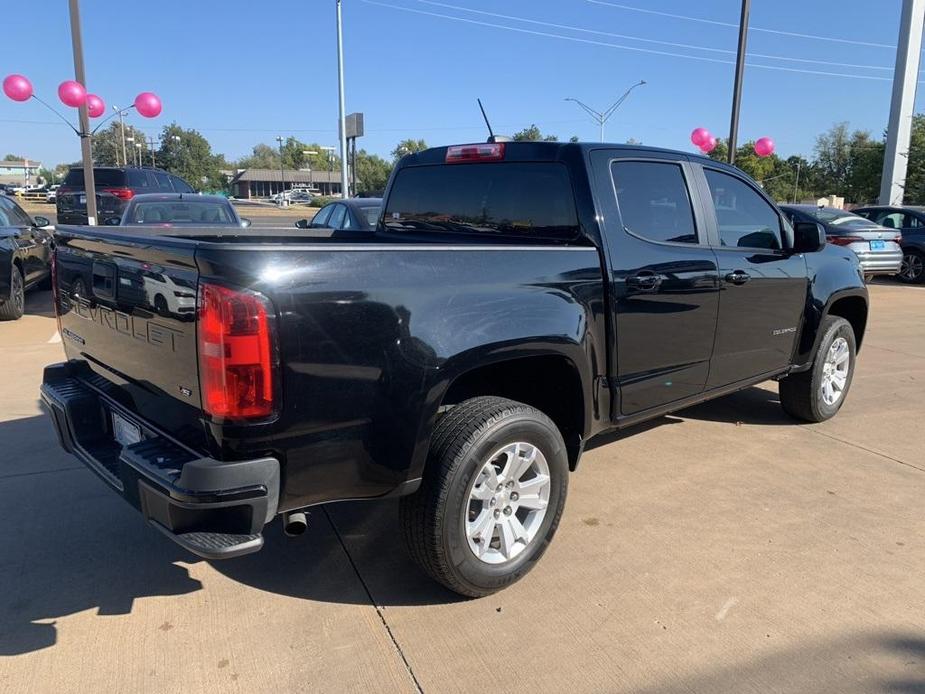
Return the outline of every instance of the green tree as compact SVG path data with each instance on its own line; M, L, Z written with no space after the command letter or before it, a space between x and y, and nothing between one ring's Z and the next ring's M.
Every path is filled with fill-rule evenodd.
M393 164L376 155L372 155L361 149L357 152L356 163L357 188L356 194L367 196L381 196L384 190L392 170Z
M849 144L849 163L847 187L845 197L852 203L869 203L874 202L878 199L884 158L885 142L873 140L869 132L865 131L854 131L851 136Z
M196 130L182 128L174 122L164 127L160 139L160 149L155 153L158 166L182 178L196 189L217 190L224 189L226 181L221 169L227 166L223 156L214 154L209 141Z
M391 153L393 160L397 160L404 156L418 152L428 148L424 139L404 139L398 143Z
M851 138L846 121L834 125L827 131L817 137L814 150L815 156L813 167L816 183L820 188L823 195L832 194L845 194L848 188L851 162Z
M280 157L278 149L263 143L259 143L252 148L252 154L241 158L237 163L237 168L245 169L249 168L278 169L280 166Z
M554 142L559 140L556 135L546 135L544 136L539 127L532 123L531 126L520 131L514 134L511 138L515 141L539 141Z
M122 156L122 132L119 122L115 121L94 135L92 143L94 163L98 166L114 166L125 165ZM136 144L143 143L143 151L146 157L145 163L150 164L150 157L146 138L143 132L126 123L125 128L125 143L126 157L130 165L134 160L134 150Z
M569 138L569 142L572 143L576 143L580 142L580 140L579 136L575 135L574 135Z
M925 114L918 114L913 117L910 147L908 154L907 176L904 193L904 203L920 205L925 204Z
M22 156L14 154L6 154L3 159L3 161L22 161L26 158Z

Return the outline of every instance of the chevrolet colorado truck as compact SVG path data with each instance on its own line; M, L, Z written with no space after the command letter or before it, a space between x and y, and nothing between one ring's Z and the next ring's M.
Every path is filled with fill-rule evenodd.
M411 557L433 578L464 596L488 595L521 578L535 565L552 539L565 505L569 475L593 437L776 378L783 408L796 419L814 423L832 417L846 401L868 316L868 296L855 253L827 242L817 223L790 224L763 191L741 171L700 156L624 145L494 142L428 149L402 159L391 176L376 230L359 233L313 229L147 229L58 227L55 261L55 303L67 361L46 368L41 393L63 445L132 505L150 525L202 558L233 557L260 549L263 527L280 514L290 534L304 528L305 508L341 500L400 496L400 523ZM195 298L195 312L158 311L143 279L153 271Z

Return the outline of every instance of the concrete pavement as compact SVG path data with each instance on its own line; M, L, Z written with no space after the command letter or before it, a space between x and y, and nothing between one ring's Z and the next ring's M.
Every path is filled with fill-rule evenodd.
M0 325L0 353L5 375L0 416L0 660L0 691L150 691L697 692L925 692L925 460L920 420L925 409L925 290L882 283L871 287L872 317L849 398L838 418L818 426L795 425L780 409L774 384L763 385L621 434L589 451L572 477L566 510L553 546L530 577L498 595L476 601L461 600L425 579L406 558L397 533L395 502L341 504L313 511L305 537L289 541L274 523L262 553L213 565L190 556L144 525L138 515L58 446L36 400L43 365L61 358L47 293L30 296L25 319Z

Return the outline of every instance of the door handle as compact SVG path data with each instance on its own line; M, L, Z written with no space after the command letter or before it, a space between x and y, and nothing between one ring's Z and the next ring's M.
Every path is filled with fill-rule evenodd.
M650 271L642 271L637 274L626 279L626 283L629 288L637 292L655 292L659 287L662 280L661 276Z
M749 274L741 270L736 270L725 275L726 282L738 285L742 285L748 282L752 278Z

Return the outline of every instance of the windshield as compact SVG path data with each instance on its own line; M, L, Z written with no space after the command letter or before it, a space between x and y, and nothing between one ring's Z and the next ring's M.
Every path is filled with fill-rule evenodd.
M135 203L127 212L126 224L151 224L236 225L237 223L228 204L220 202L206 201L144 201Z
M396 175L384 215L384 226L395 231L480 233L566 239L574 238L578 230L577 214L568 171L564 165L551 162L462 164L402 168Z

